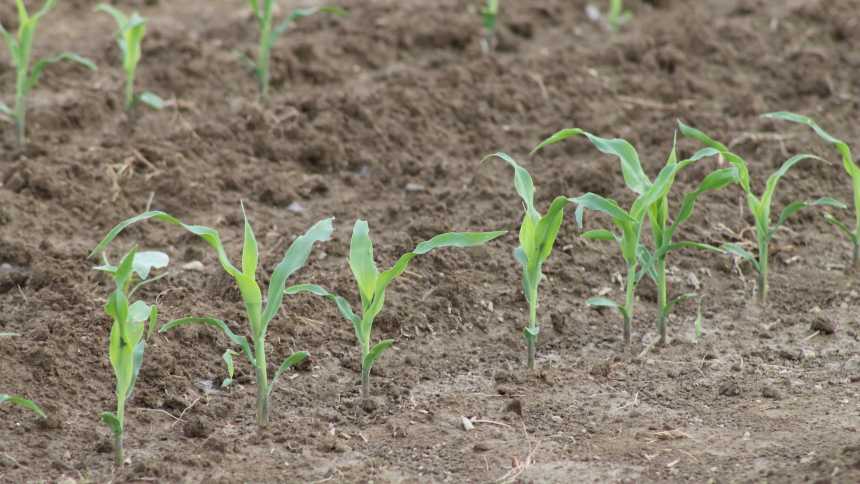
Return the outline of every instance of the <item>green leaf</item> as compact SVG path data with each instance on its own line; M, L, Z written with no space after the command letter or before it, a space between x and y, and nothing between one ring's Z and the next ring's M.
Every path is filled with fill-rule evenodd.
M280 35L290 28L288 27L300 18L307 17L319 13L325 13L340 17L349 15L347 11L337 6L324 6L322 7L316 7L295 9L291 14L274 29L275 35Z
M856 242L856 238L849 227L843 222L837 219L831 214L825 211L823 215L826 222L837 227L839 230L851 240Z
M149 317L148 324L146 340L150 342L155 331L157 325L158 311L157 306L152 305Z
M773 225L768 235L770 238L787 220L787 219L797 212L805 208L813 206L827 206L844 209L847 208L847 205L837 200L828 197L824 197L814 201L808 202L794 202L786 206L781 213L776 224Z
M148 279L151 269L161 269L167 266L170 260L168 255L159 251L140 251L135 254L133 264L133 271L143 280Z
M429 240L419 243L414 250L415 255L422 255L436 249L451 247L468 248L483 245L507 233L507 231L492 231L488 232L454 232L437 235Z
M635 220L619 206L617 202L589 192L579 197L569 200L577 205L575 216L577 225L581 228L583 225L583 219L584 209L588 209L604 213L610 216L616 224L635 223Z
M35 21L38 20L45 15L52 9L53 9L56 3L56 0L47 0L39 11L30 18L30 19ZM24 9L25 13L27 11ZM19 12L20 14L20 9Z
M14 117L14 113L10 107L1 101L0 102L0 113L1 113L11 118Z
M168 322L159 329L159 333L163 333L179 327L197 324L198 325L206 325L214 327L221 330L233 343L241 347L252 366L256 366L256 360L247 339L243 336L234 334L229 328L224 321L213 318L205 317L187 317Z
M352 271L358 287L361 298L363 308L368 307L372 301L376 286L379 272L373 258L373 246L372 241L369 236L369 226L367 222L359 219L355 222L351 240L349 256L349 265Z
M569 128L558 131L538 144L529 154L533 155L537 152L550 145L558 143L572 137L582 135L586 132L581 129L577 128Z
M736 167L738 171L738 182L746 193L751 195L751 190L748 166L745 160L739 156L733 153L723 144L711 138L701 131L685 124L679 120L678 123L681 133L685 136L691 138L719 151L722 156L730 163Z
M249 2L250 7L254 15L257 19L261 19L262 14L261 13L259 7L258 0L248 0Z
M256 238L245 211L244 204L240 202L244 223L244 238L242 254L242 274L249 279L255 279L258 263L258 246Z
M696 202L701 195L708 191L718 190L738 181L738 171L736 167L714 170L704 178L695 191L686 194L683 199L679 213L672 225L670 233L674 233L678 226L687 220L691 215Z
M21 335L17 333L7 332L0 332L0 337L14 337L19 336Z
M149 91L145 91L138 96L138 100L144 104L154 109L159 110L163 109L165 106L165 102L157 95Z
M698 302L697 309L697 314L696 318L694 322L694 326L695 336L697 340L702 337L703 321L702 302L701 297Z
M690 249L695 249L714 252L722 254L725 253L724 248L721 248L707 244L690 241L684 241L682 242L668 244L657 250L656 257L659 258L665 257L670 252L675 250Z
M542 264L551 254L564 217L564 208L571 201L566 197L560 196L555 198L547 212L541 219L536 228L535 233L535 247L538 253L538 264Z
M164 212L158 211L149 211L127 219L115 226L111 230L89 255L90 258L101 253L125 228L135 223L152 219L178 226L201 238L209 244L216 252L220 263L226 272L236 279L240 278L241 274L230 262L217 231L204 226L186 225L176 218Z
M27 91L31 90L38 82L45 68L51 64L62 61L70 61L81 65L91 70L97 70L96 66L92 61L77 54L69 52L63 52L52 57L38 60L34 65L27 83L26 88Z
M514 184L516 191L523 201L528 216L536 219L541 218L535 207L534 199L535 195L534 183L532 178L528 171L507 154L503 152L499 152L488 156L483 159L482 163L491 158L498 158L508 163L514 170Z
M222 358L226 365L228 377L223 380L221 386L222 388L226 388L234 382L235 368L233 356L238 354L231 349L227 349L222 355Z
M393 345L395 341L391 339L381 341L372 347L362 360L362 369L366 370L369 373L373 365L382 354L382 353Z
M674 306L686 300L696 298L698 294L692 293L685 293L674 298L669 301L667 305L667 316L670 311Z
M10 395L6 394L0 394L0 404L7 402L20 407L31 411L43 418L46 418L46 415L42 409L34 402L30 400L17 396Z
M290 276L306 264L315 243L330 240L333 229L333 218L328 218L318 222L291 244L282 261L276 266L271 279L268 290L267 304L262 316L263 330L265 330L280 308L283 301L286 282Z
M308 293L327 298L335 302L342 316L354 325L360 324L360 319L354 313L348 301L342 297L328 291L320 286L311 284L298 284L290 287L286 289L285 293L291 295L304 293Z
M117 24L118 28L122 31L128 23L128 18L121 11L110 5L103 3L98 5L94 11L106 13L112 16Z
M308 353L304 351L300 351L294 353L284 360L277 370L268 389L270 395L276 383L284 372L290 368L301 363L309 357Z
M617 236L612 232L608 230L602 229L598 229L585 232L580 236L586 239L592 240L607 241L617 241Z
M539 335L540 331L540 327L536 326L533 328L526 326L523 331L524 338L528 341L532 341L537 339Z
M148 321L150 317L152 309L149 305L142 301L137 301L129 306L128 313L128 321L132 323L137 323L141 322Z
M607 308L616 309L624 315L626 314L625 308L614 301L605 297L591 297L585 302L588 306L596 308Z
M788 171L799 162L809 159L813 159L827 162L819 157L807 154L801 154L794 156L782 164L782 166L768 178L765 190L761 197L761 204L769 212L772 199L774 195L777 184L780 179L787 174Z
M119 435L123 433L123 426L121 422L116 415L110 412L104 412L100 414L102 422L107 426L108 426L114 435Z
M759 263L754 255L742 247L736 244L732 243L726 243L728 244L723 244L721 248L726 252L739 257L743 260L749 261L754 267L757 272L760 271Z

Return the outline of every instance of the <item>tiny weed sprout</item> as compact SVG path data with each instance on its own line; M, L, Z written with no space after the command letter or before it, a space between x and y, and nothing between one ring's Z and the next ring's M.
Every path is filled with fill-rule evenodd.
M268 375L267 357L265 348L267 331L270 323L278 313L282 305L287 279L306 264L315 243L329 240L333 229L332 218L325 219L317 223L291 244L282 260L275 268L268 288L267 301L264 307L261 289L257 281L258 249L256 238L243 207L244 233L241 268L237 268L230 262L217 231L207 227L185 224L169 214L157 211L147 212L126 220L114 227L92 253L97 255L125 228L137 222L152 219L178 226L200 237L216 251L219 262L226 273L234 279L244 302L251 336L251 344L245 336L235 334L224 321L210 317L188 317L168 322L160 328L159 333L189 325L207 325L221 330L233 344L238 345L255 370L257 389L256 421L259 427L266 427L269 422L269 404L272 391L282 374L308 357L307 353L302 351L293 353L281 363L270 382ZM229 385L232 380L232 352L226 352L223 357L228 367L228 378L224 384Z
M18 396L4 394L0 394L0 405L6 402L24 409L32 411L42 418L46 418L46 415L39 405L32 401Z
M10 108L0 101L0 112L9 118L16 125L16 135L19 146L23 146L26 142L26 122L27 98L30 92L37 84L43 72L48 65L64 60L78 63L94 71L96 67L93 62L74 53L64 52L51 57L38 60L31 68L32 46L39 21L54 7L56 0L46 0L42 8L32 15L29 14L23 0L16 0L19 24L17 35L10 34L0 23L0 32L8 48L12 63L16 71L16 89L14 109Z
M162 276L149 278L151 270L166 267L169 261L168 255L160 252L137 252L134 248L123 257L118 266L112 266L105 257L104 264L95 269L110 274L116 286L105 306L105 311L113 320L110 335L109 358L116 377L116 392L117 404L115 413L103 411L101 418L114 434L115 464L120 467L124 461L123 440L125 428L125 406L132 394L143 359L146 339L145 333L151 334L157 319L157 308L139 300L130 304L131 297L142 286L158 280ZM140 281L134 285L136 275Z
M260 99L264 102L268 100L271 74L270 70L271 50L278 37L289 29L290 25L299 19L319 13L326 13L338 16L347 16L347 11L335 6L329 6L305 8L293 10L286 19L276 26L274 24L274 18L275 0L248 0L254 16L258 23L260 34L257 56L255 60L249 62L257 78L260 92Z
M826 221L838 228L840 232L847 236L851 242L853 247L852 263L851 267L856 272L860 272L860 168L854 161L850 147L844 142L834 137L824 130L812 119L801 115L787 112L777 112L764 115L768 118L778 119L806 125L814 130L817 135L829 143L833 144L842 157L844 169L851 178L853 191L855 216L854 228L852 229L844 222L836 218L828 212L824 212Z
M113 17L118 26L117 41L122 54L123 69L126 75L124 95L124 105L126 112L130 111L139 103L145 104L155 109L161 109L165 106L163 100L152 92L146 91L135 95L135 77L138 64L142 56L141 44L146 30L146 20L135 12L129 17L117 9L107 4L99 4L95 10L106 13Z
M482 50L486 53L494 51L496 41L495 36L499 7L499 0L486 0L486 5L482 8L481 13L483 21L484 35L481 44Z
M654 181L649 180L643 169L637 152L630 143L622 139L607 139L596 136L577 128L561 130L540 143L533 152L571 137L583 135L601 152L617 157L620 161L623 177L627 187L638 195L629 210L625 211L615 201L593 193L588 193L569 200L576 204L575 218L578 226L582 228L585 209L608 214L617 231L602 229L588 231L583 234L584 239L612 241L618 244L627 267L624 304L620 304L606 297L594 297L587 300L587 304L593 307L609 307L619 310L623 317L623 328L624 344L629 346L634 312L634 300L636 287L645 274L651 274L655 281L661 278L654 268L655 256L640 242L646 216L658 221L657 233L661 235L660 244L655 252L664 262L662 274L664 293L665 289L665 258L669 251L676 248L705 246L704 244L686 243L672 244L671 237L676 226L668 225L667 195L679 170L703 158L717 153L712 149L702 150L689 159L678 162L673 153ZM661 311L668 311L678 299L671 301L661 301ZM687 213L676 221L678 225L689 217ZM693 197L686 212L692 211Z
M0 404L7 402L11 404L33 412L42 418L46 418L46 415L39 405L32 401L19 396L4 394L0 394ZM0 338L19 336L18 334L9 332L0 332Z
M506 233L502 231L494 232L457 232L438 235L429 240L419 243L414 250L401 256L391 269L380 272L375 264L373 256L373 245L369 235L369 227L367 221L359 220L354 224L349 253L349 265L357 285L361 303L361 314L355 314L347 300L317 285L305 284L293 286L287 289L287 294L308 293L324 297L334 301L341 315L352 324L360 347L361 379L361 398L364 403L369 402L370 376L371 368L385 350L393 345L394 340L390 339L381 341L371 346L373 323L378 314L382 311L387 287L406 270L413 258L439 248L450 247L470 247L482 245Z
M564 216L564 208L569 202L568 197L558 196L551 204L545 215L541 215L535 207L534 199L535 193L533 181L529 173L507 154L499 152L486 158L496 157L508 163L514 170L514 186L524 204L525 211L519 233L519 246L514 253L514 257L523 266L522 283L524 294L529 306L529 321L524 333L528 348L528 369L534 369L536 346L539 333L539 324L537 318L538 296L538 287L543 277L542 266L552 253L553 247Z
M632 19L632 15L630 11L624 9L623 4L623 0L610 0L609 10L607 16L607 21L609 28L613 31L618 31L622 25L626 23Z
M723 144L714 140L702 132L679 121L682 134L719 151L723 158L736 167L739 184L746 195L747 204L755 222L755 231L758 248L758 258L739 244L726 244L722 247L725 251L750 262L757 273L756 295L759 305L766 305L768 290L769 244L777 231L792 215L804 208L812 206L828 206L840 208L848 208L845 204L828 197L820 198L813 201L798 201L786 205L774 224L771 215L771 207L778 182L794 166L800 162L808 159L823 160L813 155L803 154L797 155L785 161L781 167L768 178L761 197L755 195L752 189L747 162L741 157L733 153Z

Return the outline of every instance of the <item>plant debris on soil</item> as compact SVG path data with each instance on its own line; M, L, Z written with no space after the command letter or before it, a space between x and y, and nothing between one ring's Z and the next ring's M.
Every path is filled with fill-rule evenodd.
M584 300L599 293L617 297L623 263L612 246L581 240L569 214L542 284L537 371L526 372L522 329L529 320L513 250L522 213L506 169L478 163L485 154L505 149L528 168L540 188L539 207L558 195L598 194L629 201L615 160L582 143L568 143L529 158L529 149L560 128L580 127L602 136L627 138L638 148L647 172L655 175L669 154L676 118L702 128L750 160L753 179L761 180L792 154L810 151L832 162L800 166L782 182L776 203L827 196L851 201L851 185L833 151L808 130L759 118L765 111L788 110L811 116L832 133L860 150L860 28L854 0L625 1L635 16L614 35L588 17L585 0L502 1L494 54L481 52L480 1L344 0L350 16L303 18L273 49L271 102L263 108L256 100L256 84L236 52L252 52L257 38L246 1L122 1L149 19L137 84L164 97L168 109L143 112L133 127L124 120L113 20L91 12L97 1L64 0L43 20L35 42L36 55L70 49L96 61L98 72L60 63L48 70L31 98L29 147L17 149L12 126L3 125L0 172L0 331L21 334L0 340L0 390L38 401L50 418L43 420L10 406L0 407L0 482L137 482L860 482L860 278L848 272L850 246L814 211L803 212L775 237L768 308L749 305L755 280L751 267L726 257L679 251L670 266L673 288L703 294L704 334L694 338L695 302L683 303L670 321L668 347L654 346L657 297L653 284L642 281L631 349L622 348L620 317L585 307ZM107 355L110 322L101 309L111 287L85 257L112 225L151 207L218 230L235 261L242 244L241 199L261 239L261 267L273 267L294 237L325 216L337 217L334 239L317 249L295 281L320 283L341 294L354 294L346 263L351 223L360 216L376 228L377 260L386 266L420 240L449 230L513 230L486 248L435 252L417 260L393 288L374 331L397 342L374 366L374 404L360 407L354 331L328 302L311 296L288 297L268 333L272 362L303 349L312 357L273 391L271 428L255 431L253 369L237 361L235 384L222 390L224 335L201 327L159 335L150 344L127 412L126 465L114 470L109 431L99 423L99 413L114 406L113 374ZM133 244L171 254L171 275L141 293L158 303L162 322L190 315L221 316L232 328L244 328L240 296L203 242L173 227L149 223L130 228L111 251L114 258ZM753 241L740 190L728 188L703 197L685 230L691 239L715 244ZM676 185L674 202L721 162L716 158L687 169ZM2 98L13 93L14 71L4 54L0 68ZM3 2L0 22L15 25L14 2ZM689 155L697 146L684 142L679 149ZM302 5L282 0L281 11Z

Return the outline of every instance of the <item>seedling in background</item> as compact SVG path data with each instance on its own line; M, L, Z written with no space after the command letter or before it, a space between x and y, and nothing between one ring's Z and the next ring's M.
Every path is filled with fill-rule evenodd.
M654 181L649 180L642 167L636 149L624 139L607 139L596 136L576 128L560 131L543 141L533 152L571 137L583 135L601 152L617 157L620 161L623 177L628 188L639 195L627 212L615 201L590 192L569 200L576 204L575 218L578 226L582 228L584 211L588 209L609 215L617 231L602 229L587 231L582 236L592 240L614 241L618 244L627 267L624 304L620 304L605 297L593 297L587 300L587 304L594 307L610 307L619 310L623 317L623 330L624 344L629 346L634 313L635 291L640 279L650 272L656 281L659 277L654 268L654 257L641 242L641 234L646 216L652 216L659 221L663 215L668 216L663 210L667 195L679 171L702 158L716 154L712 149L702 150L689 159L678 162L673 152ZM655 253L663 258L663 289L665 293L665 256L671 249L686 247L705 247L705 244L686 243L672 244L670 230L674 233L674 227L664 225L657 229L663 238ZM665 302L666 312L671 308L672 302Z
M794 202L785 206L774 224L771 218L771 207L777 184L795 164L808 159L823 160L813 155L804 154L793 156L768 178L764 191L760 197L756 196L752 190L747 162L741 157L733 153L723 144L714 140L702 132L679 121L680 130L684 135L719 151L723 158L737 168L738 183L745 193L749 209L755 221L755 230L758 247L757 257L738 244L724 244L722 249L750 262L757 273L757 302L762 306L766 304L768 291L769 255L769 244L778 229L794 214L804 208L812 206L828 206L846 209L845 203L826 197L812 201Z
M551 254L564 216L564 208L570 202L567 197L560 196L555 198L544 216L535 209L534 197L535 193L533 181L529 173L507 154L501 152L489 156L498 158L508 163L514 170L514 186L524 204L525 211L519 233L519 246L514 252L514 257L522 266L522 285L525 297L529 305L529 321L523 333L528 347L528 368L533 370L540 325L537 320L538 292L539 284L543 278L542 267Z
M130 300L136 290L146 284L156 281L162 277L149 278L151 270L166 267L169 262L168 256L160 252L138 252L133 248L121 261L118 266L111 266L105 257L105 263L95 269L110 274L116 286L105 306L105 311L113 320L110 336L109 351L109 358L116 377L116 392L117 404L115 413L105 411L101 415L101 419L111 430L114 436L115 462L116 466L121 466L124 461L123 441L125 426L125 406L132 394L141 366L144 354L146 337L145 333L151 334L157 319L157 308L139 300L130 305ZM132 286L136 275L140 282Z
M789 112L776 112L764 115L768 118L785 120L806 125L813 129L819 137L834 145L842 157L843 167L851 178L853 191L855 218L853 230L845 223L825 211L824 215L827 222L837 227L851 241L853 248L852 263L851 267L856 272L860 272L860 168L854 161L850 147L844 142L834 137L824 130L814 121L810 118Z
M387 287L406 270L413 258L439 248L450 247L470 247L482 245L506 233L502 231L494 232L455 232L438 235L429 240L419 243L414 250L401 256L391 268L380 273L373 259L373 245L369 235L369 226L365 220L357 220L354 226L350 247L349 264L357 285L361 302L361 313L356 316L347 300L317 285L305 284L293 286L286 290L287 294L309 293L327 298L335 302L342 316L352 324L359 344L361 362L361 398L364 403L368 402L369 398L371 368L385 350L393 345L394 340L390 339L383 340L371 346L372 329L375 318L382 311Z
M203 239L216 251L219 262L224 270L235 280L245 304L253 348L246 337L234 333L223 320L210 317L189 317L171 321L160 328L161 333L180 327L194 324L211 326L221 330L231 342L239 346L255 370L257 389L256 421L259 427L266 427L269 422L269 404L272 391L282 374L291 367L300 363L308 357L308 353L302 351L293 353L281 363L270 382L265 345L268 327L281 308L287 279L306 264L314 243L329 240L333 229L332 218L325 219L317 223L291 244L284 257L274 270L268 287L267 302L264 307L261 289L256 279L258 260L258 247L256 239L243 207L244 225L244 243L242 253L241 271L230 262L217 231L208 227L185 224L169 214L158 211L150 211L128 219L115 226L92 252L91 256L102 252L112 240L127 227L135 223L151 219L178 226ZM232 380L232 375L228 375L228 380Z
M146 91L135 95L135 82L136 70L142 55L141 45L146 29L146 20L136 12L129 17L117 9L107 4L100 4L95 10L111 15L118 25L117 40L123 59L123 66L126 76L124 95L124 108L128 113L139 103L145 104L155 109L161 109L165 106L163 100L152 92Z
M629 10L624 10L623 4L623 0L610 0L610 6L607 15L607 21L608 25L612 31L618 31L622 25L628 22L632 19L632 14Z
M0 394L0 405L6 402L31 411L43 418L46 418L46 415L42 409L34 402L19 396L4 394ZM18 333L5 332L0 333L0 338L18 336Z
M39 21L54 7L56 0L47 0L42 7L34 15L29 15L23 0L16 0L18 12L19 25L17 35L12 35L0 23L0 32L8 48L12 63L16 70L16 89L14 109L9 108L6 104L0 102L0 112L9 118L16 125L16 136L19 146L23 146L26 142L26 131L27 99L30 92L37 84L43 72L48 65L64 60L75 62L93 70L97 69L93 62L74 53L64 52L48 58L40 59L30 68L31 62L32 46Z
M481 11L483 22L484 32L484 36L481 43L482 49L485 53L491 52L495 49L496 39L495 35L497 24L499 5L499 0L486 0L486 4Z
M287 18L278 25L274 27L274 14L275 0L249 0L250 6L259 26L260 36L258 51L256 59L250 62L258 80L261 100L265 102L268 98L271 74L270 70L271 50L278 37L289 29L292 23L301 18L310 16L319 13L326 13L341 16L347 15L347 11L335 6L329 6L305 8L293 10Z

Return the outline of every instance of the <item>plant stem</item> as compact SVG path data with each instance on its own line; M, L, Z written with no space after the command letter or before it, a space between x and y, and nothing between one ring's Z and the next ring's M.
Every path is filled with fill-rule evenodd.
M760 306L764 306L767 302L768 288L768 274L769 252L769 241L762 239L759 244L759 268L757 280L757 301Z
M272 33L273 9L271 0L266 0L264 3L262 18L260 20L260 41L256 63L257 65L256 70L260 91L260 98L261 102L266 103L268 98L270 79L270 60L273 38Z
M370 398L370 369L362 366L361 373L361 402L368 402Z
M134 74L129 74L126 79L125 90L125 111L130 112L134 104Z
M668 302L668 295L666 269L666 263L664 258L659 258L656 263L658 298L658 302L659 314L657 323L657 327L659 335L659 340L658 344L662 346L666 344L667 336Z
M538 294L537 285L535 284L529 296L529 329L534 332L538 328L537 319ZM535 358L536 354L536 344L537 336L527 336L528 352L528 361L527 366L529 370L534 369Z
M268 426L269 422L269 399L267 369L267 365L265 349L265 338L261 336L255 339L256 372L257 394L257 406L256 421L259 428L264 428Z
M634 297L636 281L636 274L637 264L636 263L628 265L628 269L626 285L626 290L624 318L624 345L629 346L631 338L631 330L634 307Z
M125 396L120 397L118 394L117 409L116 417L119 422L119 431L114 433L115 466L119 467L122 466L124 462L123 436L124 432L124 418Z

